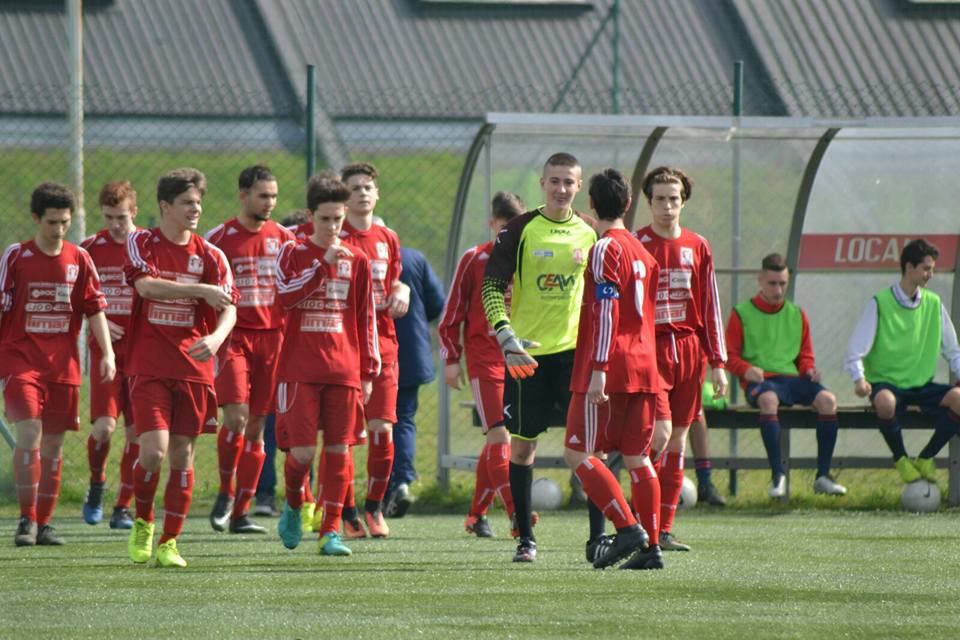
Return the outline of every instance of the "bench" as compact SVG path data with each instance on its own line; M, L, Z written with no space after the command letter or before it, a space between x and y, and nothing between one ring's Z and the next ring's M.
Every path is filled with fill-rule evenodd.
M787 494L783 500L789 500L790 484L790 469L816 469L816 457L791 457L791 431L797 429L816 429L816 413L806 407L781 407L779 413L781 428L781 451L784 469L787 473ZM724 409L704 409L709 429L752 430L759 429L757 410L745 405L734 405ZM879 439L877 419L872 409L864 406L839 407L837 412L841 430L860 430L872 432ZM954 437L948 442L948 460L937 459L937 466L948 470L948 505L960 506L960 438ZM711 456L712 468L730 470L734 487L736 470L769 470L769 464L766 457L731 456ZM832 463L833 469L887 469L894 473L891 455L881 456L834 456ZM932 420L911 407L899 420L902 430L932 430ZM444 467L469 471L475 470L477 457L446 454L441 457ZM535 463L537 468L566 468L563 456L538 456ZM459 406L473 410L475 426L480 425L473 401L459 401ZM693 460L688 458L686 467L693 468ZM558 415L551 421L562 425Z

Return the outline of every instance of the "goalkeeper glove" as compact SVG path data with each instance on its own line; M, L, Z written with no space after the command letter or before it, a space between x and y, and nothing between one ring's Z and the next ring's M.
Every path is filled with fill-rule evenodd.
M506 325L497 330L496 337L504 356L506 367L512 378L523 379L533 376L538 364L536 360L525 350L530 347L540 347L539 343L518 338L510 325Z

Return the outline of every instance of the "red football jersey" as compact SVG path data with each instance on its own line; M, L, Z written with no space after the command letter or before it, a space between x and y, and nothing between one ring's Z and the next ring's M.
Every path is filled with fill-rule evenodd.
M607 370L606 393L656 393L659 389L659 378L657 366L655 318L659 267L656 261L627 229L610 229L590 250L585 278L585 286L570 390L586 394L593 370Z
M492 252L493 242L488 242L467 250L460 259L453 279L445 307L438 326L441 359L448 364L458 362L465 348L468 378L486 378L504 379L504 359L493 330L487 320L482 303L481 286L486 266ZM461 324L464 343L461 347Z
M93 315L107 308L93 260L84 249L65 241L59 256L49 256L41 251L33 240L9 245L0 259L0 283L2 298L2 321L0 325L0 377L27 372L38 372L42 380L71 385L81 385L78 339L83 317Z
M387 300L391 292L393 283L399 281L402 269L399 237L394 231L380 224L373 224L367 231L360 231L353 227L348 221L344 221L340 236L343 240L361 249L369 259L373 293L376 309L380 356L384 364L392 364L397 362L398 344L393 318L389 316Z
M201 299L184 299L157 301L141 297L135 290L130 329L133 339L128 348L126 371L129 376L142 375L213 384L215 357L201 363L186 353L197 340L215 331L219 312ZM218 286L232 295L235 305L239 297L227 259L221 250L198 235L191 233L187 245L179 245L167 240L158 227L129 234L127 244L128 257L125 267L125 279L132 285L142 277L160 278L183 283L200 283Z
M276 262L280 248L285 242L294 240L295 236L291 231L272 221L268 220L258 232L249 231L235 217L209 231L204 238L221 249L229 260L234 277L234 284L240 295L237 311L237 328L260 330L276 329L282 326L284 315L281 306L276 303Z
M696 332L699 336L702 347L712 367L722 366L727 358L722 316L710 245L703 237L687 229L682 229L678 239L668 239L658 236L649 225L638 230L636 235L647 251L653 255L660 267L656 317L656 329L658 334L676 333L681 334Z
M94 262L100 279L102 290L107 302L105 313L108 320L122 327L126 330L129 324L133 300L133 287L127 283L124 277L124 266L127 254L125 242L116 242L105 228L94 235L84 239L81 245L90 255Z
M277 286L280 302L288 311L283 348L281 352L278 377L279 381L342 385L360 388L361 378L371 379L380 373L380 358L369 260L361 251L354 251L352 257L339 259L336 265L327 264L323 259L326 250L308 241L284 243L277 261Z
M313 222L309 220L294 226L288 229L293 233L297 240L303 241L308 239L313 235L314 229Z

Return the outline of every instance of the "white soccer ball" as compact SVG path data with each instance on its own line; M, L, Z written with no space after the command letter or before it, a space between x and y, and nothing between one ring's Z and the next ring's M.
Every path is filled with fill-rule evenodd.
M680 499L677 506L682 509L688 509L696 506L698 499L698 493L697 488L693 481L684 475L681 491Z
M563 497L563 493L559 485L553 480L549 478L537 478L532 485L532 490L531 505L534 510L543 511L558 510L561 506Z
M901 504L904 510L912 512L925 513L938 511L941 503L941 494L937 485L924 479L920 479L906 485L903 490L901 496Z

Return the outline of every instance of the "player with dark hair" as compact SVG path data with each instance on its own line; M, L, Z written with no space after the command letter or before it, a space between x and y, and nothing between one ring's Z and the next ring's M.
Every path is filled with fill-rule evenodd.
M641 184L650 209L653 222L635 233L660 266L656 319L658 366L661 380L657 410L657 422L652 447L652 457L657 462L661 489L660 545L662 549L688 551L690 546L678 542L671 532L683 479L683 464L687 431L700 411L703 378L703 354L707 355L716 397L726 395L727 379L723 368L727 357L719 298L710 246L704 238L680 226L680 214L692 195L693 181L678 168L658 167L648 173Z
M127 362L133 412L141 452L134 468L136 519L128 541L128 554L134 563L145 563L153 555L154 503L164 459L169 458L169 476L165 491L163 531L157 550L157 564L162 567L186 567L176 543L190 507L194 480L193 463L195 440L207 426L216 427L216 400L213 389L215 356L229 336L236 319L235 305L239 298L227 258L221 250L195 233L202 211L201 201L206 189L206 178L196 169L183 168L169 172L158 180L157 195L160 213L160 226L128 235L125 278L135 289L130 325L131 337Z
M459 390L464 382L460 356L465 355L468 378L486 442L478 457L475 489L469 512L464 524L465 530L480 537L493 537L494 533L486 517L487 511L495 496L499 496L511 521L514 516L514 506L509 478L510 436L505 426L503 413L504 359L492 329L483 312L481 286L486 266L493 249L493 240L467 250L460 259L451 283L450 292L438 327L441 359L445 362L444 379L447 385ZM506 192L499 192L493 197L488 225L494 238L512 220L524 212L525 207L519 196Z
M630 186L622 174L614 169L607 169L591 177L589 190L591 207L597 215L600 240L590 249L571 386L572 395L567 415L564 458L579 479L588 497L616 527L617 534L594 552L593 567L609 567L633 552L633 556L622 568L632 569L663 569L663 561L657 535L660 506L660 486L649 456L654 427L659 382L654 322L659 268L655 260L624 225L623 216L631 203ZM619 450L631 479L632 505L627 503L617 479L596 454ZM633 512L639 513L642 528Z
M498 233L482 282L482 300L487 319L495 331L509 377L505 379L504 410L505 424L511 435L510 482L514 503L519 544L513 562L534 562L537 548L532 528L531 492L538 437L549 427L553 415L567 408L584 281L587 253L597 239L592 220L572 208L574 198L582 185L582 171L579 161L570 153L557 153L548 158L543 167L540 183L545 195L546 203L513 219ZM509 316L505 296L512 280Z
M239 296L237 322L226 348L217 358L216 395L224 416L217 443L220 479L220 488L209 518L213 530L222 531L229 526L230 533L266 533L266 529L249 519L248 511L265 458L263 433L266 416L273 412L277 368L283 337L283 309L276 302L275 266L280 247L294 238L294 234L270 219L277 202L278 188L276 179L267 166L255 165L242 170L238 181L241 209L240 214L206 233L206 239L224 252L230 262ZM232 483L236 474L236 494Z
M726 335L729 352L728 366L731 372L740 378L748 403L759 410L760 430L773 477L767 493L772 499L786 496L786 478L782 464L778 406L811 405L817 410L817 473L814 483L815 494L844 495L847 490L830 476L830 468L838 431L837 398L820 384L821 372L816 368L808 320L802 309L785 299L790 273L781 255L774 253L763 258L758 278L759 290L756 296L735 306L727 326Z
M33 239L8 246L0 259L0 372L7 419L13 423L16 439L13 455L13 470L21 516L14 538L16 546L59 545L65 543L49 523L60 492L64 432L79 430L79 389L81 378L78 339L84 316L88 317L89 327L102 355L98 367L99 382L106 384L113 380L117 369L105 312L107 306L94 263L86 250L65 240L76 204L73 192L61 185L45 181L31 194L30 209L37 230Z
M905 245L900 255L901 277L899 282L875 295L869 300L849 342L844 368L854 381L856 396L870 397L880 423L880 430L893 455L896 468L905 484L923 478L935 482L935 456L960 429L960 387L934 382L939 353L946 359L953 379L960 378L960 348L953 323L939 296L927 288L939 255L938 249L923 239L915 239ZM917 405L924 414L935 418L935 431L914 462L908 458L898 418L909 405Z
M367 163L356 163L342 167L340 178L351 194L346 203L346 216L340 236L348 244L358 248L369 258L374 299L376 304L377 326L382 367L379 374L373 381L372 395L364 410L366 420L368 445L367 468L368 483L364 509L364 519L372 537L385 537L390 534L382 512L383 503L392 469L394 453L392 426L397 421L396 410L398 387L398 343L393 319L407 314L410 297L409 288L399 280L402 269L399 237L394 231L374 221L374 211L380 196L378 182L379 175L375 167ZM343 518L346 538L363 538L366 534L357 512L351 484L347 495Z
M125 445L120 463L120 478L117 499L109 523L111 529L131 529L134 523L129 511L133 496L133 465L139 454L129 396L129 389L124 369L124 355L129 342L126 337L132 307L133 289L124 279L123 266L126 260L126 241L129 234L136 231L137 194L128 180L105 183L99 194L99 203L105 228L81 242L81 246L88 251L96 266L107 303L106 316L116 360L117 374L109 384L100 383L99 363L103 355L95 340L91 338L88 344L90 363L90 413L92 428L87 443L90 483L82 508L84 520L93 526L102 520L106 462L110 449L111 439L121 412L124 417Z
M353 482L353 465L350 449L363 425L363 404L369 400L380 362L370 266L367 256L342 242L339 234L345 219L345 205L351 194L335 176L313 176L308 185L307 200L312 216L313 234L305 241L284 243L277 261L277 286L280 302L288 311L285 342L281 353L277 397L277 446L287 452L284 468L286 498L277 530L285 547L292 549L299 545L303 532L300 510L305 503L304 486L316 453L317 431L323 431L323 483L319 551L321 555L343 556L352 554L339 535L343 507L348 488Z

